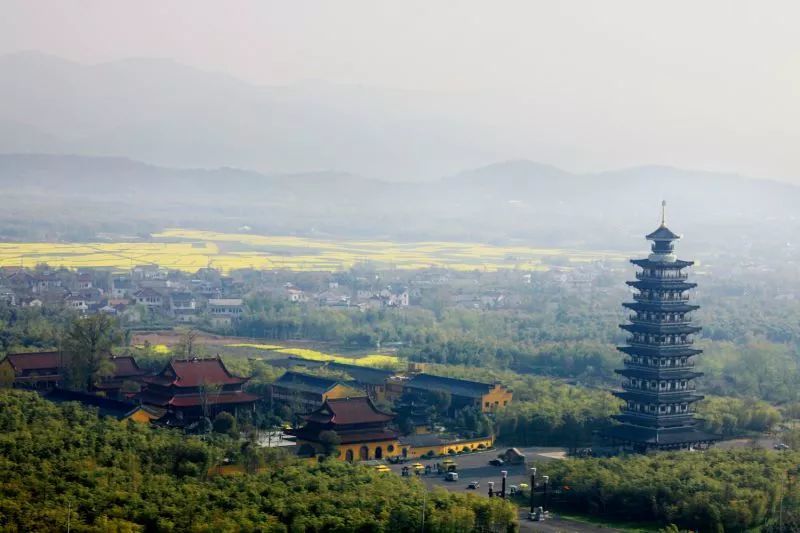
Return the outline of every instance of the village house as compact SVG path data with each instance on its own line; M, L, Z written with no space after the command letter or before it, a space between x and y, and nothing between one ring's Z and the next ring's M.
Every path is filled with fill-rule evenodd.
M149 308L164 308L164 297L158 292L150 288L144 288L133 294L136 304L145 306Z
M125 277L115 276L112 280L111 297L115 299L120 299L128 297L134 292L134 287L131 279L126 276Z
M244 304L242 299L235 298L225 299L215 299L209 299L207 309L213 325L218 326L229 326L235 320L241 317L244 311Z
M78 290L83 289L90 289L94 287L93 280L91 273L86 272L82 272L77 275L76 279L75 286Z
M318 305L324 307L350 307L350 296L338 290L327 290L316 295L316 300Z
M135 266L132 271L134 279L143 280L166 280L170 271L166 269L153 264L154 265L143 265Z
M62 288L62 280L52 273L43 273L39 274L33 275L32 280L32 286L31 288L32 292L38 294L46 292L51 289Z
M308 296L302 290L292 287L287 287L285 291L286 300L293 303L303 303L308 301Z
M84 314L89 311L89 302L85 299L79 295L69 295L65 300L65 304L68 308Z
M196 299L192 293L188 292L174 292L170 294L171 309L174 311L179 310L195 310L197 307Z

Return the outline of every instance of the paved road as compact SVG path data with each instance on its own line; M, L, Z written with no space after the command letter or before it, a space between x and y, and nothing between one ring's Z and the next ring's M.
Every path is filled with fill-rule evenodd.
M474 492L483 496L488 496L489 481L495 481L494 489L500 491L503 470L508 471L507 487L524 483L530 483L529 474L526 465L506 465L499 467L488 465L489 461L495 458L502 450L489 451L453 457L458 466L459 480L455 482L446 482L443 475L423 475L419 478L430 488L441 486L451 491ZM549 520L541 522L533 522L528 519L528 510L524 507L520 512L520 531L537 532L587 533L602 532L614 532L612 528L604 528L551 516ZM518 448L526 455L528 461L548 461L555 460L565 452L565 448L539 447ZM442 458L419 460L423 465L434 465L442 462ZM400 474L403 467L412 464L415 460L403 465L389 465L393 472ZM479 487L476 491L467 488L470 481L479 481ZM537 475L546 475L546 468L541 468Z

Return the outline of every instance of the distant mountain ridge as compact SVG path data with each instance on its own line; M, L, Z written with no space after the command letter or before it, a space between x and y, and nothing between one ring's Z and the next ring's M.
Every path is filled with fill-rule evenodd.
M642 235L657 225L660 200L667 199L669 218L676 221L675 229L692 228L692 244L736 247L751 241L791 242L799 228L796 206L800 204L800 187L773 181L655 166L591 174L573 174L551 166L522 160L500 162L430 182L414 183L386 182L345 173L266 174L234 168L200 169L165 168L124 158L29 154L0 154L0 192L14 207L3 214L38 223L55 215L110 225L146 220L148 229L173 225L230 230L245 224L267 232L339 235L421 240L457 239L536 243L541 245L640 248ZM31 215L46 207L45 217Z
M312 82L285 86L258 86L225 74L202 71L170 60L138 58L88 66L51 56L32 52L0 56L0 153L72 153L97 156L124 156L164 166L209 168L228 165L280 172L344 170L373 177L408 180L430 178L502 157L491 132L446 113L448 98L429 94Z

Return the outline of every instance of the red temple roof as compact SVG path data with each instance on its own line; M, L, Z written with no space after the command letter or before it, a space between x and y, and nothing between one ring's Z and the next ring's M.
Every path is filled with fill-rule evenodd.
M22 353L14 354L7 354L6 360L11 364L15 371L37 370L48 369L58 369L62 367L62 360L61 353L57 351L49 352Z
M209 405L231 404L238 403L248 403L256 401L261 398L255 395L238 391L227 391L216 393L208 393L205 400L201 394L179 395L181 396L159 394L158 392L150 391L145 390L136 397L143 403L163 407L193 407L200 406L204 404Z
M217 358L201 359L196 358L179 360L179 359L172 360L160 374L154 377L144 378L146 382L164 386L187 387L196 387L204 385L217 385L240 384L247 382L249 378L233 376L226 368L221 359Z
M379 411L368 397L329 399L318 409L312 413L306 418L308 422L339 425L362 424L388 422L394 418L392 415Z
M115 367L113 375L115 377L138 376L146 374L147 372L139 367L134 358L130 356L122 356L118 357L113 357L111 360Z

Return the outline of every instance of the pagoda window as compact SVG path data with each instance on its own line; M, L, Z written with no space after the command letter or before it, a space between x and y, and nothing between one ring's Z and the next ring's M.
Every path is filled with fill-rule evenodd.
M686 389L688 385L688 384L687 380L682 380L681 383L681 388Z

